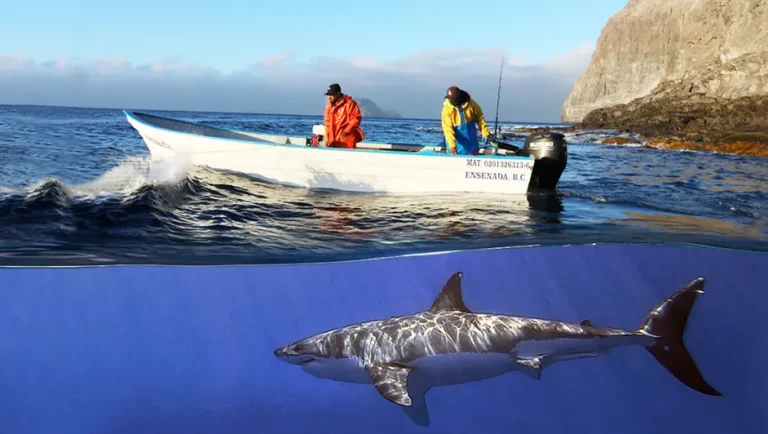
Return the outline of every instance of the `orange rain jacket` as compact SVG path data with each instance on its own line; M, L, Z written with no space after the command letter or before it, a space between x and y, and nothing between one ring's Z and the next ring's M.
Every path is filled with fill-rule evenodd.
M326 105L324 116L325 136L325 140L328 146L334 147L355 148L357 143L364 140L365 136L360 127L361 121L361 112L357 103L349 95L344 95L340 101L334 106L329 101ZM342 140L341 136L344 131L348 134L346 140Z

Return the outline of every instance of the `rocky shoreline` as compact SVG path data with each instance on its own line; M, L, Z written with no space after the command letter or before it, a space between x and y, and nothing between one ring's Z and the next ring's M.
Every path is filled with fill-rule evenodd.
M719 141L735 133L768 133L768 95L752 96L723 101L701 95L693 95L689 97L654 99L647 101L640 100L625 104L592 111L576 126L581 129L613 129L648 135L683 135L709 141Z
M676 82L667 85L648 96L628 103L591 111L574 128L581 130L614 130L632 134L645 141L645 146L660 149L697 150L745 155L768 156L768 95L759 95L728 99L712 97L686 89L684 83Z

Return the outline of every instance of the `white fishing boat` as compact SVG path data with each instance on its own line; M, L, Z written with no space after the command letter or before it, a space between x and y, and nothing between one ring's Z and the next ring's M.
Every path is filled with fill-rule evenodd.
M532 189L554 189L567 163L567 145L561 133L530 134L522 149L499 142L494 146L482 148L479 156L451 155L439 144L412 144L361 142L353 149L327 147L323 142L323 126L313 128L314 136L301 137L222 129L154 115L126 110L127 120L145 141L153 159L185 158L193 164L229 172L240 173L268 182L289 186L357 192L422 194L460 192L481 193L525 194Z

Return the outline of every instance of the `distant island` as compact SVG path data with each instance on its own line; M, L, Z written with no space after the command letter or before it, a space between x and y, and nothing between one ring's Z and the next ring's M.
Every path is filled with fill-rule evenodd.
M375 118L401 118L402 116L398 113L394 111L390 110L383 110L376 104L371 100L367 98L353 98L358 104L364 118L368 117Z
M768 22L768 0L741 0L737 2L724 2L717 0L630 0L621 11L609 19L599 38L595 52L585 73L574 86L563 107L562 121L579 129L600 129L617 130L635 135L651 148L705 150L751 155L768 156L768 34L765 27Z

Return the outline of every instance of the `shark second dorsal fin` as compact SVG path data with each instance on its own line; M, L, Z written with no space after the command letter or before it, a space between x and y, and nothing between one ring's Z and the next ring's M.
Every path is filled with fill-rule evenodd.
M462 293L461 281L463 274L462 272L456 272L450 277L433 303L429 310L430 312L451 311L458 311L468 313L472 313L465 304L463 300Z
M408 407L412 406L412 400L408 392L407 381L408 376L412 369L396 363L387 363L385 364L375 364L368 369L369 374L374 385L378 392L387 400L401 406Z

